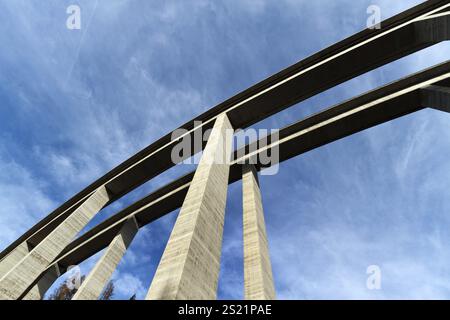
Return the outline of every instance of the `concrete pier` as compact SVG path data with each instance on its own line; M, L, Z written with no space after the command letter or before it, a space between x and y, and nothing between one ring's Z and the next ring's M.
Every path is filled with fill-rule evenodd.
M190 299L216 299L222 244L223 227L229 174L229 165L228 160L231 156L232 138L233 129L226 115L221 113L217 118L203 154L188 191L147 295L146 299L175 299L179 300Z
M59 276L59 271L56 266L50 269L39 281L23 298L25 300L42 300L46 292L56 280ZM30 248L27 242L23 242L18 246L10 253L1 260L0 265L0 278L2 277L18 263L25 257L29 254Z
M98 300L106 285L136 234L139 228L134 217L128 220L123 226L112 241L102 256L91 271L75 294L72 300Z
M261 196L257 172L253 165L243 165L243 174L242 178L243 194L243 231L244 253L244 296L246 300L271 300L275 299L275 293L266 230Z
M3 258L0 262L0 279L10 270L18 263L28 254L30 250L28 245L26 241L24 242L23 242L19 245L11 252Z
M0 279L0 299L4 300L21 298L40 275L75 237L102 208L109 200L107 189L103 186L98 189L63 222L58 226L41 242L34 248L10 270Z
M59 266L55 265L46 272L45 274L38 282L22 299L25 300L42 300L48 290L58 278L60 276L60 272L58 267Z

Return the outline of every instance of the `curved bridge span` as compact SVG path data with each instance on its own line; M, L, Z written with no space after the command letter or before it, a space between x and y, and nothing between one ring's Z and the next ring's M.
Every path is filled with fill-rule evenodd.
M281 162L326 144L377 125L429 107L450 112L450 62L446 62L341 103L286 127L267 139L268 143L257 141L233 152L232 163L211 163L205 158L218 154L228 142L225 131L248 127L295 104L378 67L425 48L450 39L450 1L428 1L383 22L379 30L365 30L309 57L257 84L216 106L180 127L190 137L212 130L208 141L192 148L192 152L183 154L181 161L203 150L203 155L196 170L171 182L117 213L76 239L76 236L99 211L149 180L176 165L171 156L172 150L184 137L172 139L172 132L159 139L106 174L70 199L29 230L0 254L0 299L39 299L61 273L105 248L105 252L77 292L74 299L97 299L139 228L180 207L179 215L147 295L147 299L214 299L216 295L227 185L242 179L244 195L244 283L246 299L275 299L257 172L266 165L259 156L264 152L277 150ZM256 163L248 164L250 159L255 159Z

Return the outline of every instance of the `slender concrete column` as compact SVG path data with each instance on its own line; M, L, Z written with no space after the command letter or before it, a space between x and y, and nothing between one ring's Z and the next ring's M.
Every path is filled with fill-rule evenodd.
M246 300L271 300L275 299L275 292L267 238L259 183L256 168L252 165L243 165L243 225L244 259L244 295Z
M86 278L71 300L97 300L100 296L103 290L113 273L122 258L137 232L139 228L134 217L127 220L110 244L100 259Z
M107 189L103 186L98 189L64 221L58 226L13 268L0 279L0 299L20 299L28 289L39 276L86 225L92 218L109 200Z
M25 300L41 300L44 296L46 292L56 280L59 276L59 271L56 267L49 270L39 281L23 298ZM1 260L0 265L0 278L6 274L10 270L28 254L29 254L30 250L29 246L26 241L18 246L11 252Z
M45 294L48 290L58 278L60 276L60 272L58 267L59 266L55 265L46 272L45 274L38 282L22 299L25 300L41 300L44 298Z
M229 161L231 153L233 129L226 115L222 114L218 116L188 191L147 295L146 299L175 299L179 300L192 299L216 299L222 243L223 228L229 173Z
M21 260L29 253L29 247L26 241L24 242L23 242L7 255L0 261L0 278L1 278L10 270Z

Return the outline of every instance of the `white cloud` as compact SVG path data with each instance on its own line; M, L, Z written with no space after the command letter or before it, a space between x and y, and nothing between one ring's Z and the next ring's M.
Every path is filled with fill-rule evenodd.
M146 294L146 290L143 284L140 279L129 273L120 273L117 271L113 278L114 284L114 289L117 296L114 297L117 299L128 299L135 294L138 299L143 299Z
M0 153L0 225L3 226L0 235L0 247L4 248L17 238L29 228L39 219L43 217L55 207L55 203L45 191L45 184L41 181L35 178L32 173L12 160L6 160Z

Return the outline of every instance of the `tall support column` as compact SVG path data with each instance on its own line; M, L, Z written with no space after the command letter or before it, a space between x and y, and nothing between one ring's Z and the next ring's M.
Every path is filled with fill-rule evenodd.
M0 261L0 279L29 253L29 247L26 241L15 247L16 248L7 255Z
M64 221L58 226L13 268L0 279L0 299L20 299L24 294L40 275L62 251L88 223L98 211L100 211L109 200L108 190L103 186L98 189Z
M107 283L111 277L117 266L131 243L139 228L134 217L126 221L120 230L110 244L100 259L86 278L71 300L97 300L100 296Z
M59 271L56 265L48 271L38 282L23 298L25 300L42 300L46 292L56 280L59 276ZM3 259L0 263L0 278L2 277L26 256L30 253L30 248L26 241L18 246Z
M146 299L175 299L179 300L190 299L216 299L222 243L224 216L229 175L229 160L231 156L232 138L233 130L228 118L225 114L218 116L188 191L147 295Z
M23 300L41 300L44 298L45 294L48 290L58 278L60 276L60 272L58 267L59 266L55 265L53 267L49 269L33 288L23 297Z
M262 202L257 172L253 165L244 165L242 178L243 186L243 231L244 253L244 295L246 300L271 300L275 299L275 292L267 238L264 217Z

